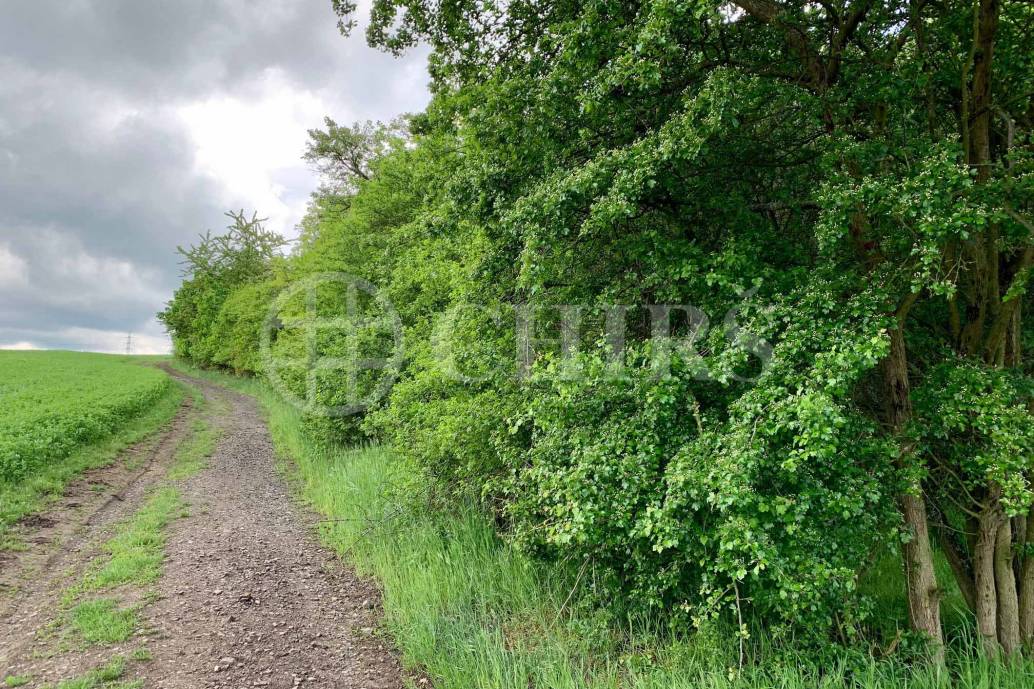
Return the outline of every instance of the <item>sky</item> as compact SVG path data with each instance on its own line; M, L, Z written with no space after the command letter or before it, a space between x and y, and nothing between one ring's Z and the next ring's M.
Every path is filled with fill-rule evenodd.
M292 237L319 178L301 158L309 129L320 126L325 115L343 124L365 119L384 120L423 109L429 99L425 51L417 50L398 59L367 47L361 31L347 39L340 35L328 0L0 0L0 348L124 352L128 333L133 333L133 353L166 353L171 346L156 317L180 281L177 245L188 245L204 230L222 230L227 209L257 211L270 228Z

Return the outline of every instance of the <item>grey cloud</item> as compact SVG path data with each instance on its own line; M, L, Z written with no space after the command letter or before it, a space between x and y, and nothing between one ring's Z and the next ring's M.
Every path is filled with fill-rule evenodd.
M130 0L80 0L76 2L39 1L4 3L0 26L0 42L6 54L17 55L23 63L44 71L88 73L98 81L116 84L157 99L245 89L255 75L269 68L281 68L299 84L313 89L336 85L348 90L349 83L358 78L364 88L361 95L376 100L382 94L385 74L398 68L401 61L366 47L359 35L347 42L338 34L330 0L178 0L174 2ZM422 64L422 55L417 52L415 62Z
M183 230L198 227L218 204L217 192L193 174L193 147L178 123L169 118L116 113L126 107L100 93L93 93L78 84L42 81L23 90L0 89L0 116L33 98L41 104L32 116L13 122L4 118L14 133L6 136L0 126L0 150L8 164L0 168L0 220L5 234L32 232L31 228L65 228L94 250L112 253L122 258L170 263L155 255L155 250L167 251L192 234Z
M174 2L119 0L97 0L83 2L8 2L4 9L5 20L0 27L0 40L9 53L19 55L24 63L46 71L82 71L96 76L98 80L121 84L154 95L180 95L193 90L224 89L253 72L285 61L280 59L286 51L290 66L319 64L314 60L293 57L299 51L280 48L285 41L312 48L311 34L325 34L314 22L322 3L268 1L264 2L189 0Z
M346 41L337 32L329 0L182 0L175 2L128 0L36 0L0 4L0 346L29 342L38 347L107 348L127 330L138 331L146 342L162 341L154 316L179 282L175 246L190 242L199 231L222 226L228 187L197 170L194 144L176 108L206 99L233 96L246 99L258 92L271 69L287 83L318 94L336 120L386 118L420 107L426 99L425 54L418 52L401 60L368 49L358 36ZM315 181L300 167L277 172L274 181L285 189L280 199L293 207L309 195ZM233 205L250 206L248 198L232 198Z

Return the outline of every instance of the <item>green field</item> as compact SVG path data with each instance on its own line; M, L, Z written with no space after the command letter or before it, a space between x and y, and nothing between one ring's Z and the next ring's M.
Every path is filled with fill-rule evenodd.
M8 528L17 521L40 510L49 498L60 495L69 481L84 470L109 465L125 447L144 439L172 418L182 399L183 389L157 368L143 365L144 359L116 356L55 351L0 351L0 549L10 545L5 536Z
M40 466L63 459L79 446L110 436L126 422L149 408L170 388L169 377L159 370L134 364L124 357L66 352L4 352L0 353L0 458L0 482L18 481Z

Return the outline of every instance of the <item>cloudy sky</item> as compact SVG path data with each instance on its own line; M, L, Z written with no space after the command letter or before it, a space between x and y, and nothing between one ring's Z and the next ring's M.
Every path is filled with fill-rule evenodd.
M344 39L326 0L0 0L0 348L59 348L118 352L132 331L136 353L166 352L170 343L154 317L178 285L177 245L190 243L201 231L224 227L223 210L241 208L269 217L269 227L291 236L318 179L301 159L309 128L319 126L325 114L340 122L389 118L421 109L427 102L426 54L419 50L399 60L367 48L361 34Z

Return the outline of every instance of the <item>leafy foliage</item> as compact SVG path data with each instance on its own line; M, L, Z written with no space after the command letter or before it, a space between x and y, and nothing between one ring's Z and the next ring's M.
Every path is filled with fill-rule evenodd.
M175 297L158 317L172 335L176 354L206 363L244 363L245 355L239 351L232 351L219 335L229 335L231 330L248 326L240 323L241 319L254 324L254 314L249 318L241 312L248 302L242 297L230 303L230 313L221 316L221 311L234 289L270 278L273 263L285 241L282 237L265 229L257 215L247 218L243 211L226 213L232 221L225 234L214 236L209 232L201 236L198 244L179 251L183 258L183 282ZM218 321L221 327L218 336L212 326Z
M369 121L349 127L339 125L328 116L325 120L326 130L315 129L309 131L310 140L303 158L314 164L321 174L331 182L330 192L345 196L355 192L361 182L370 180L372 174L371 163L393 148L402 144L406 138L405 122L400 120L391 123L387 126Z

